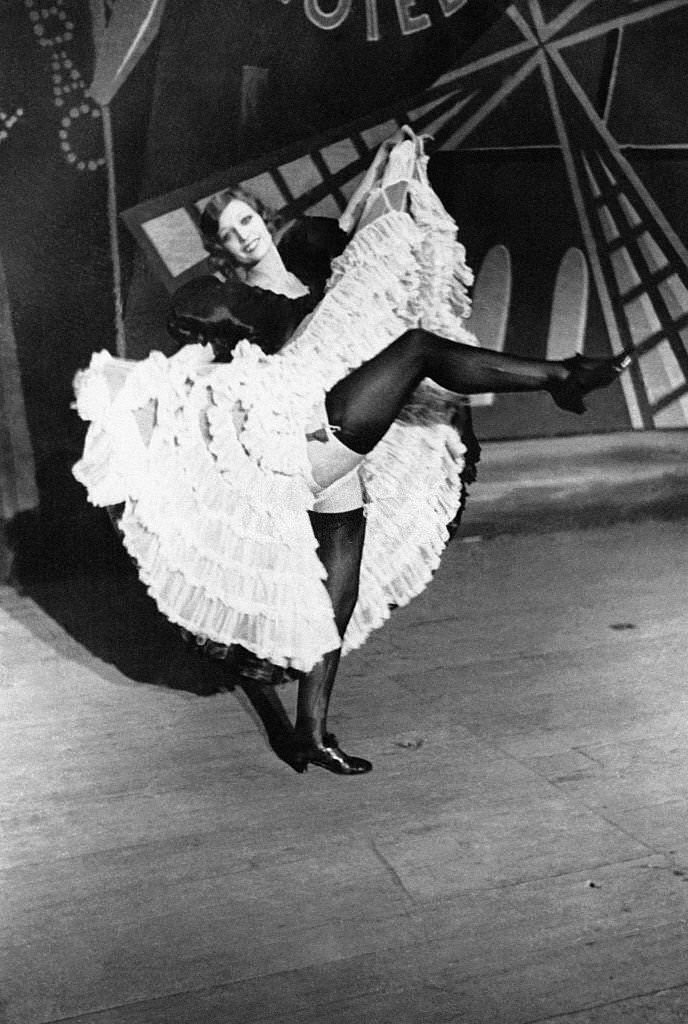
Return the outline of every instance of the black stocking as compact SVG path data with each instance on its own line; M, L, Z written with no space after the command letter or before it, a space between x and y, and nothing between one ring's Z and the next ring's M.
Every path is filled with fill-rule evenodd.
M565 379L566 371L562 363L518 357L458 343L421 329L411 329L370 360L337 383L327 395L326 406L330 423L339 428L338 439L353 451L366 455L385 434L422 380L427 377L444 388L459 394L543 390Z
M338 633L343 637L357 600L360 565L365 531L365 520L362 507L354 510L338 513L311 513L311 524L319 546L318 554L329 575L325 584L332 603ZM332 690L341 654L339 648L328 653L299 684L295 728L299 738L308 742L322 743L327 731L327 714Z

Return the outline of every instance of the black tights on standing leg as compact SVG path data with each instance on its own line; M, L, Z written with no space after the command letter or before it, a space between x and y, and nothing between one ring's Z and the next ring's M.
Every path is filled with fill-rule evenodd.
M318 556L328 574L325 584L332 605L338 634L343 637L354 609L358 595L359 574L365 529L365 520L362 507L341 513L310 513L311 525L318 544ZM303 740L322 743L326 730L327 711L341 653L338 647L327 654L300 683L297 697L296 732Z
M340 637L344 635L357 600L360 565L365 532L365 520L362 507L354 510L338 513L311 513L311 524L318 543L318 555L328 573L325 585L333 607L335 621ZM358 774L370 769L370 763L359 758L349 757L339 750L336 739L327 731L327 713L342 650L338 648L327 653L315 667L299 683L295 729L297 738L303 753L303 768L309 763L317 764L339 774Z

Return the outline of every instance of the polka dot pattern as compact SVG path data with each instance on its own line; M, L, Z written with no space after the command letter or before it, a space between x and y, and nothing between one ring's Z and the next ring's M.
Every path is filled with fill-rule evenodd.
M25 114L23 108L16 108L13 112L9 114L0 109L0 142L6 141L11 131Z
M24 0L36 42L49 51L53 103L62 116L58 135L60 148L66 162L80 172L94 172L105 165L105 157L102 153L102 137L95 124L101 117L101 110L89 95L87 86L79 70L69 56L68 46L74 37L75 25L65 0ZM0 140L6 126L0 123Z

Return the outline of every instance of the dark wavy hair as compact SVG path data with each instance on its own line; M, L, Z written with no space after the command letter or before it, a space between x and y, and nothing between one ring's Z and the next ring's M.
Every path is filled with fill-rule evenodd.
M200 231L204 246L208 253L208 265L211 272L217 270L229 274L234 273L236 265L219 238L219 221L222 213L232 201L237 200L244 202L260 215L273 235L281 225L280 217L255 195L239 186L230 186L210 197L204 208L200 220Z

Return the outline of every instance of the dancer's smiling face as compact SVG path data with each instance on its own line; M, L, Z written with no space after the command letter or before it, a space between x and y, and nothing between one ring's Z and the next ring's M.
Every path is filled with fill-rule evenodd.
M221 243L235 264L246 267L254 266L261 261L271 248L273 244L272 238L265 222L258 212L241 199L233 199L220 214L218 225L218 236Z

